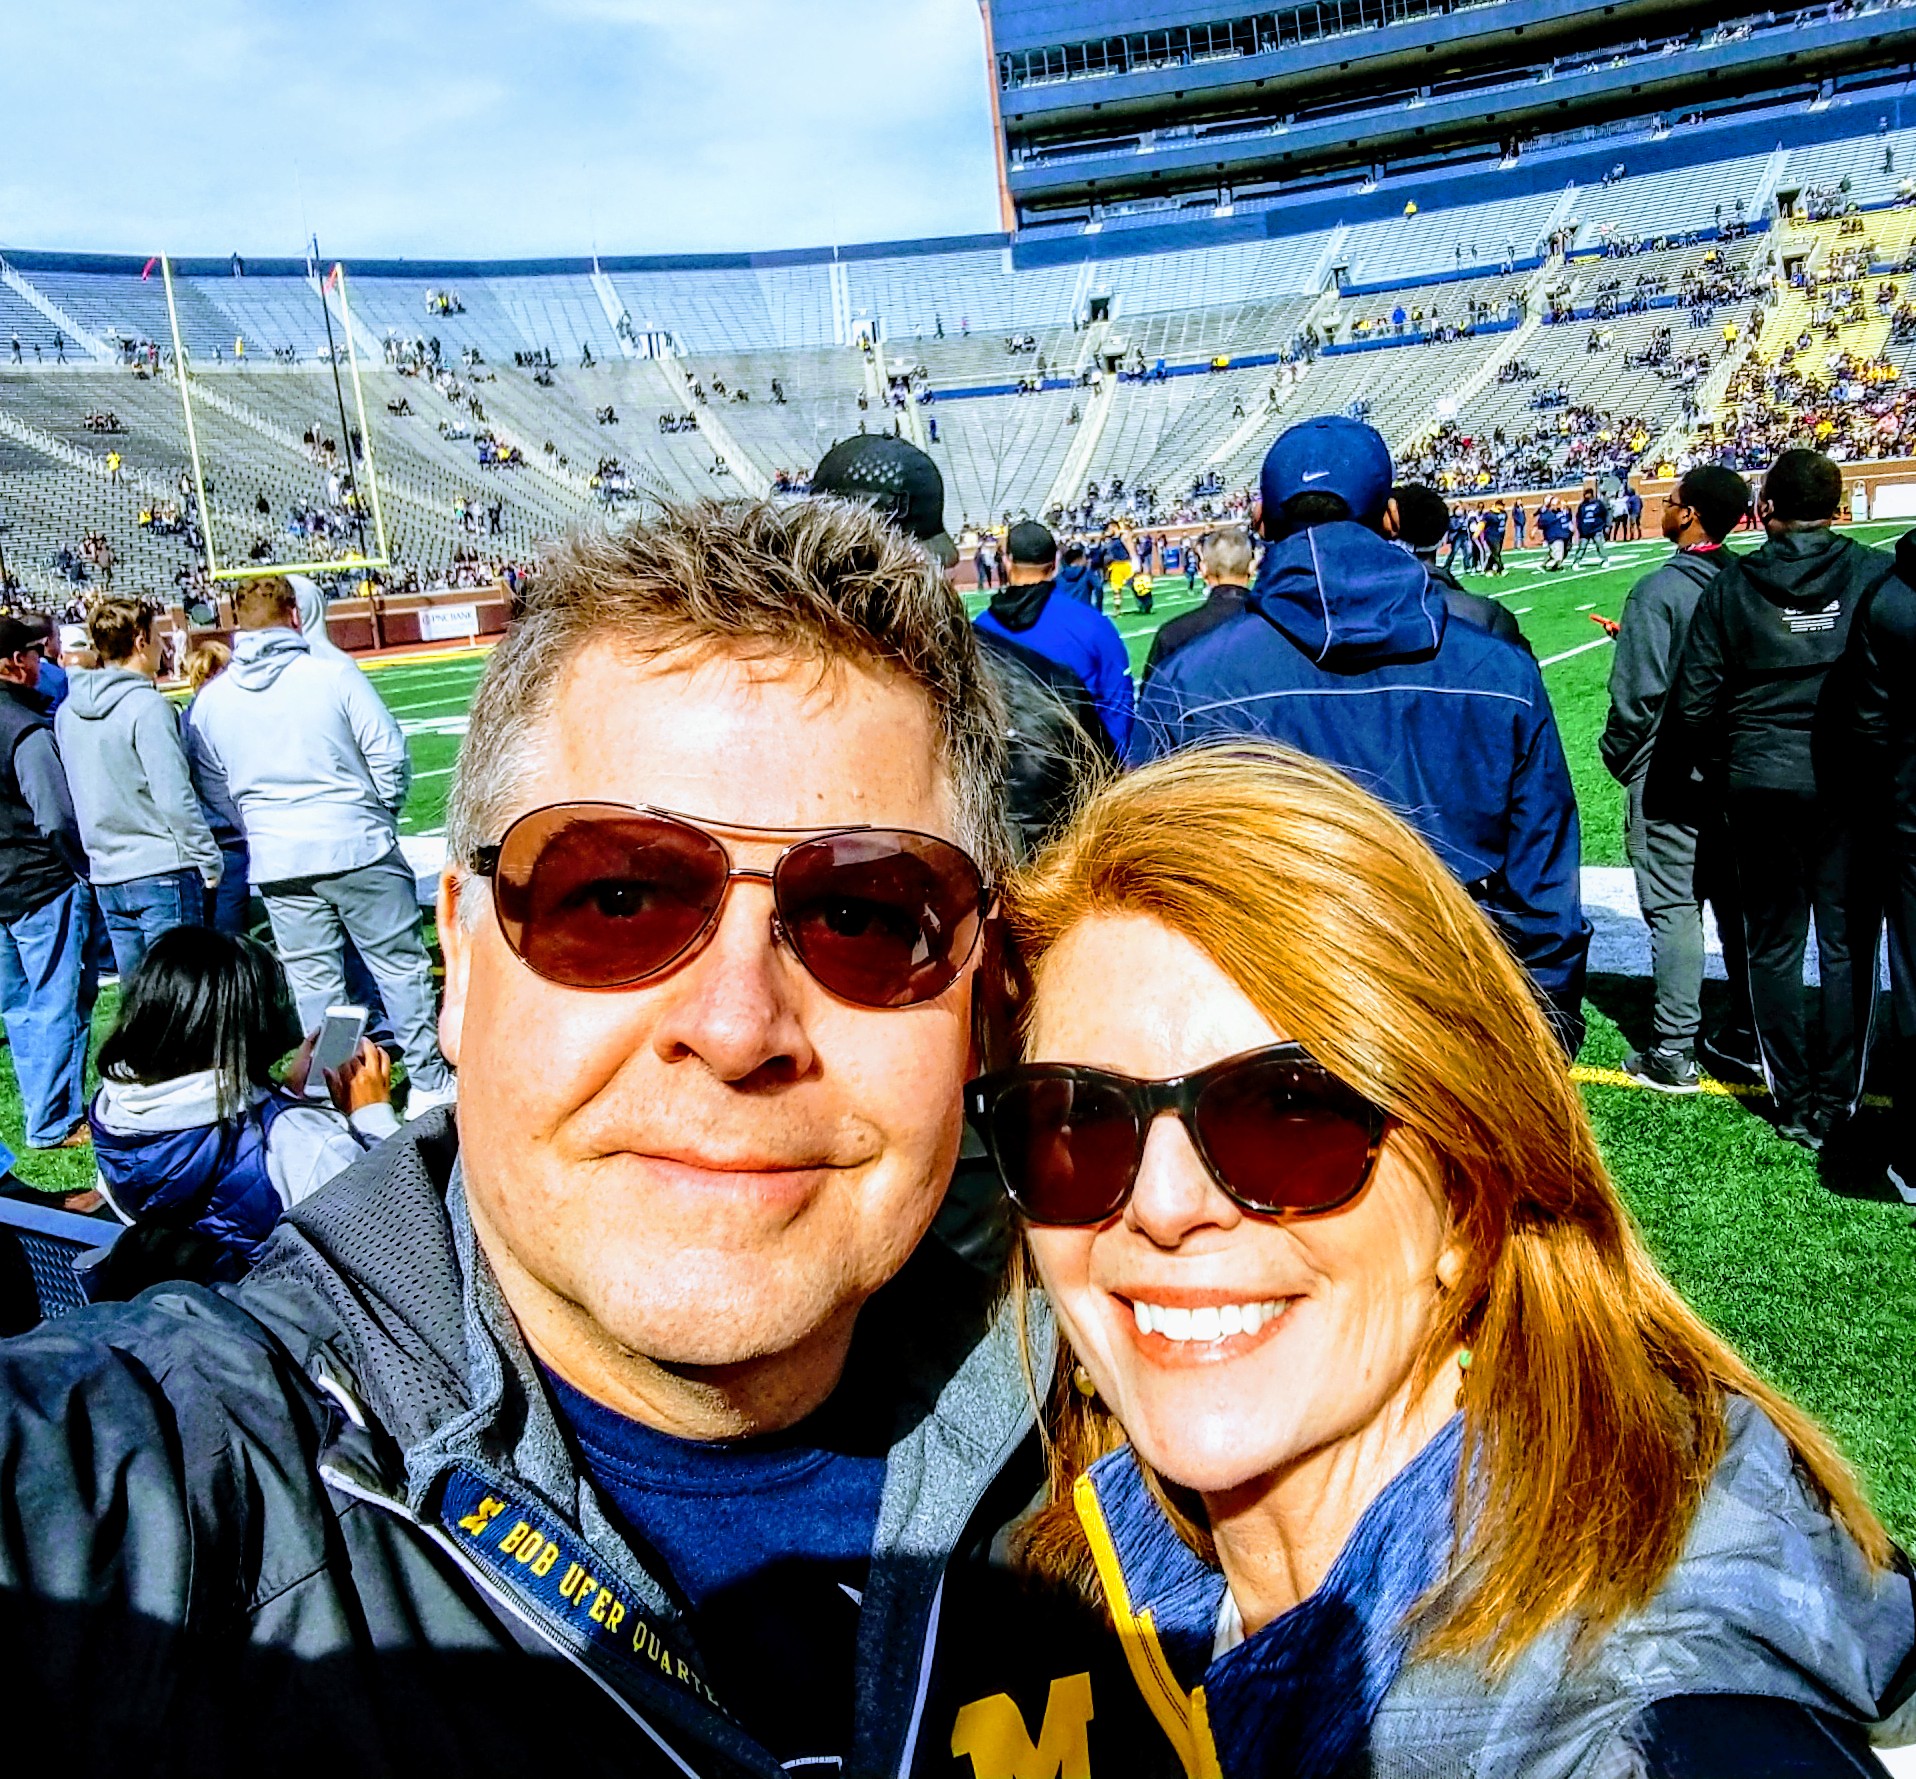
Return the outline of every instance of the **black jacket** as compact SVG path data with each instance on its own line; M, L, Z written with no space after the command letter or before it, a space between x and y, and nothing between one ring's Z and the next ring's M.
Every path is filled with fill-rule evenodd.
M0 922L21 919L48 904L71 887L84 863L76 827L55 752L49 699L23 686L0 685ZM40 771L31 774L20 749L34 736Z
M998 691L1005 715L1007 805L1022 855L1028 856L1065 821L1088 786L1118 764L1107 728L1086 685L1070 668L989 629L976 627L984 665Z
M1896 573L1881 584L1855 617L1850 636L1854 721L1864 793L1871 806L1887 811L1887 836L1899 857L1916 863L1916 531L1900 540L1895 555Z
M1463 587L1451 570L1420 557L1434 581L1441 586L1450 615L1522 650L1534 658L1534 650L1512 613L1498 601L1470 592Z
M1164 623L1154 636L1141 678L1149 678L1174 652L1245 612L1249 590L1244 586L1221 583L1210 588L1203 605Z
M1693 819L1692 772L1676 723L1665 725L1663 719L1695 612L1703 592L1729 558L1723 547L1705 550L1679 550L1632 588L1622 612L1609 681L1610 710L1600 741L1601 757L1614 779L1626 786L1648 778L1654 767L1662 814L1669 819Z
M1855 765L1847 672L1839 672L1854 615L1864 600L1893 570L1892 558L1825 529L1783 534L1725 565L1697 603L1672 700L1690 754L1731 791L1779 791L1828 799L1847 797L1854 789Z

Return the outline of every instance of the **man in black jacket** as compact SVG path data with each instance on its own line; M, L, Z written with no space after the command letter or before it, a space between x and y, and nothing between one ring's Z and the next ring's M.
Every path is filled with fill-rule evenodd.
M1449 614L1535 655L1515 618L1505 606L1492 599L1466 591L1449 567L1437 565L1437 550L1451 532L1451 509L1441 492L1423 483L1394 485L1381 522L1382 534L1407 546L1441 588Z
M1916 1205L1916 531L1902 537L1895 553L1896 570L1858 612L1851 634L1856 729L1862 757L1863 794L1880 822L1897 1041L1896 1066L1891 1082L1896 1106L1889 1176L1906 1203Z
M1726 901L1719 820L1707 819L1703 784L1675 726L1661 721L1697 603L1728 557L1721 546L1748 507L1749 487L1734 470L1708 465L1691 469L1664 504L1662 529L1676 553L1632 588L1621 616L1609 684L1611 707L1599 747L1606 766L1626 791L1626 846L1650 939L1655 998L1650 1044L1626 1057L1624 1071L1644 1085L1673 1094L1694 1093L1701 1087L1695 1058L1704 968L1703 903L1714 903L1735 995L1740 1003L1747 995L1738 917ZM1718 1053L1742 1054L1744 1048L1733 1021L1732 1034L1717 1034ZM1700 849L1700 831L1707 825L1715 845Z
M1849 677L1840 668L1855 612L1892 570L1891 560L1831 531L1842 496L1842 476L1832 460L1806 448L1782 452L1765 479L1759 509L1769 539L1759 550L1728 563L1698 601L1673 698L1684 744L1721 786L1744 918L1754 1023L1781 1136L1816 1151L1859 1101L1874 996L1876 938L1882 914L1859 823ZM1814 914L1821 980L1813 1000L1802 983L1807 931Z
M86 1143L85 1069L96 980L87 960L92 915L85 850L56 746L50 704L38 685L45 631L38 623L0 614L0 999L24 1104L27 1145L31 1148L73 1147Z
M1186 543L1187 550L1200 550L1207 595L1202 606L1167 621L1157 630L1140 679L1147 680L1172 654L1244 612L1253 565L1253 549L1248 533L1240 526L1226 526L1207 533L1199 545Z

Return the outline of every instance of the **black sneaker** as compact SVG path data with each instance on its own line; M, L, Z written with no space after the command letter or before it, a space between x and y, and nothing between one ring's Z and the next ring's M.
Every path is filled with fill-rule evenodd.
M1816 1125L1800 1118L1793 1118L1776 1126L1776 1135L1800 1148L1806 1148L1815 1156L1822 1154L1822 1131L1816 1130Z
M1714 1073L1731 1080L1761 1080L1763 1076L1760 1049L1753 1034L1747 1032L1725 1031L1701 1039L1698 1047Z
M1687 1049L1656 1045L1639 1052L1630 1052L1624 1059L1623 1072L1639 1084L1671 1095L1691 1095L1700 1092L1700 1077L1694 1057Z

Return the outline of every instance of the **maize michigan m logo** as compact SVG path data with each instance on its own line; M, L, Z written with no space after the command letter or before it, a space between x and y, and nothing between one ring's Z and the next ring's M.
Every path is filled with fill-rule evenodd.
M973 1779L1091 1779L1088 1735L1093 1709L1090 1674L1081 1673L1052 1680L1040 1734L1034 1746L1018 1706L1009 1695L1001 1693L967 1704L956 1715L951 1745L954 1758L971 1758Z

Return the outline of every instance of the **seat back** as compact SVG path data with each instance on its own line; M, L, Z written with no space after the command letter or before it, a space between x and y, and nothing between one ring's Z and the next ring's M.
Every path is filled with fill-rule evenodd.
M81 1269L95 1265L117 1236L118 1228L101 1220L14 1198L0 1196L0 1336L23 1332L41 1321L86 1307L88 1300Z

